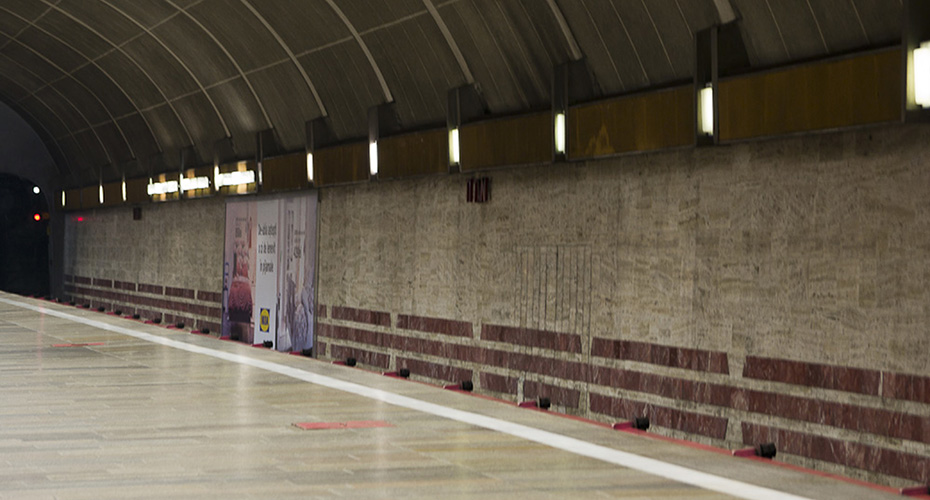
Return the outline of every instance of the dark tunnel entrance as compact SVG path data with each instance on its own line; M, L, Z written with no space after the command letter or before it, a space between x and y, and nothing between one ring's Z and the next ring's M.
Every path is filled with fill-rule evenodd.
M47 295L49 291L49 238L50 216L45 194L40 192L34 184L21 178L6 174L0 174L0 290L27 295Z

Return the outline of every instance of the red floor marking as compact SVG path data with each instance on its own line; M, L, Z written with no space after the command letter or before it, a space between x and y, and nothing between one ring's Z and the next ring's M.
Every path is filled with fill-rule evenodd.
M296 427L307 430L349 429L394 427L394 426L384 421L348 421L346 422L309 422L293 423Z
M53 347L80 347L93 346L97 346L106 345L102 342L97 342L95 343L80 343L58 344L53 344L52 348Z

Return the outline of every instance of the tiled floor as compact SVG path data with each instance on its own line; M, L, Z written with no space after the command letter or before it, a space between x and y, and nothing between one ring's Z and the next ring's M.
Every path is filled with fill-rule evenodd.
M727 493L746 498L901 498L891 494L831 479L674 444L404 380L141 323L91 311L0 293L0 498L30 499L175 498L510 498L731 498ZM304 431L292 424L299 422L373 421L387 421L388 427ZM101 345L53 347L68 343Z

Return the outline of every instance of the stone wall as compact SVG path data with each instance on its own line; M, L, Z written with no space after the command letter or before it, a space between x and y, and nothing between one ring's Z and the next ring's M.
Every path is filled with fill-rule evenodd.
M75 300L111 310L118 309L127 314L138 313L145 319L161 318L165 323L183 322L188 326L220 331L225 211L225 200L221 198L142 205L142 220L133 220L132 207L105 208L66 214L64 237L64 287L67 294Z
M930 481L930 334L930 196L930 128L913 126L891 126L874 129L490 172L493 196L488 204L466 203L466 174L325 188L321 203L318 353L334 358L356 357L361 364L383 370L410 369L414 378L439 383L471 380L478 391L512 400L549 396L556 410L606 421L649 415L655 432L731 448L775 440L782 460L893 485Z

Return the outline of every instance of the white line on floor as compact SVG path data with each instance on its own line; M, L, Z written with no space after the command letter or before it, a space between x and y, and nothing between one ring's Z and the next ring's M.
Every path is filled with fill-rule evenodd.
M566 436L491 417L452 408L353 383L279 364L190 344L127 328L116 326L45 307L33 305L0 297L0 302L161 345L257 368L300 380L406 408L481 427L538 443L550 447L709 490L746 499L771 500L802 500L806 498L726 478L595 444Z

